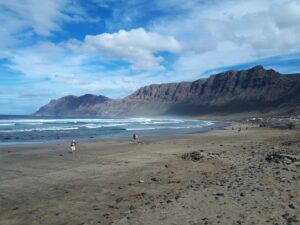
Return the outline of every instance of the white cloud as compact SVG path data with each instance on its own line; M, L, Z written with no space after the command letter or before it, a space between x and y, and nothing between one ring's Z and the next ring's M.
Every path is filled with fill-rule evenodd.
M52 34L52 33L61 29L61 24L63 21L74 22L93 21L97 21L97 18L91 19L85 11L76 2L69 0L43 0L42 2L38 0L10 0L8 1L1 1L0 4L1 13L0 20L2 25L3 25L13 33L18 32L23 32L28 29L32 30L35 34L44 36L48 36Z
M91 84L91 81L84 80L80 79L67 79L63 81L67 84L76 85L87 85Z
M111 34L107 33L91 36L93 35L87 35L82 46L85 51L103 54L113 59L119 59L123 60L132 64L134 69L140 70L155 71L161 71L165 68L160 64L165 60L161 56L157 56L154 54L161 52L167 52L176 53L180 52L182 48L180 44L174 37L170 36L163 36L158 33L154 32L147 32L142 28L137 29L133 29L129 31L121 30L119 32Z
M123 77L122 80L127 83L131 83L135 81L133 77Z
M10 68L20 72L25 75L29 77L53 77L59 75L66 76L70 76L76 74L76 71L81 71L81 66L85 59L83 55L68 55L68 52L64 48L54 44L50 42L43 42L35 45L19 49L14 51L10 56L11 63Z
M128 69L121 70L117 68L108 70L102 66L99 60L95 63L95 56L90 53L74 53L68 50L65 44L54 44L50 42L43 42L35 45L23 48L17 50L10 56L11 60L9 67L13 70L25 75L28 83L21 87L19 91L26 92L29 86L32 93L52 93L50 98L55 98L70 94L81 95L86 93L101 94L106 94L111 97L121 97L130 93L141 86L151 82L155 82L155 78L146 73L139 73L135 74Z
M262 58L283 54L300 51L300 45L298 44L300 39L300 2L295 0L259 0L247 1L230 0L226 1L219 1L212 4L195 4L187 10L187 13L172 20L164 19L152 23L151 30L166 35L171 35L184 44L186 51L180 56L178 61L175 66L175 72L184 71L194 72L194 76L207 70L214 68L239 64ZM185 75L193 75L185 73Z
M181 55L174 65L175 71L173 71L175 76L179 76L178 80L182 79L183 75L185 80L193 80L198 79L201 73L209 69L214 69L220 67L225 67L233 64L237 62L244 62L248 61L252 59L253 50L247 45L239 45L233 42L224 42L216 47L216 49L212 51L207 51L200 54L196 52L188 52ZM243 54L240 53L243 52Z
M257 50L257 55L260 56L270 56L270 55L286 53L293 51L299 51L300 49L299 43L300 37L300 1L289 1L284 3L278 4L272 4L268 10L263 12L251 15L257 19L252 23L252 26L255 26L254 22L257 23L260 21L264 21L260 25L256 25L259 30L257 30L256 34L249 35L249 37L245 37L245 41L249 41L253 48Z
M8 1L0 1L0 22L1 26L0 31L1 40L0 47L0 58L9 58L9 54L13 53L14 50L32 44L41 38L47 38L52 36L56 32L64 32L62 29L64 23L93 22L98 22L100 18L91 18L86 11L86 10L74 1L70 0L45 0L41 1L37 0L10 0Z
M47 36L51 34L51 32L55 31L59 29L58 21L64 17L64 15L61 9L66 5L66 1L43 1L43 4L39 1L29 0L24 1L16 0L12 0L8 1L1 1L0 5L2 14L0 18L2 24L3 24L9 29L13 32L21 32L27 29L32 29L34 33Z

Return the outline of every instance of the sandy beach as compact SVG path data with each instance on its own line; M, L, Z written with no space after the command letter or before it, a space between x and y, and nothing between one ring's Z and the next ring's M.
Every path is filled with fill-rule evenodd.
M287 224L300 224L300 129L288 130L265 128L234 123L234 131L230 126L223 130L215 130L205 133L183 135L179 137L156 139L145 139L141 137L140 143L133 143L130 139L92 140L78 143L77 150L72 154L68 153L68 143L62 144L0 146L0 225L39 225L43 224L56 225L88 225L92 224L115 225L143 224L148 225L163 225L262 224L282 225ZM241 126L241 132L237 131Z

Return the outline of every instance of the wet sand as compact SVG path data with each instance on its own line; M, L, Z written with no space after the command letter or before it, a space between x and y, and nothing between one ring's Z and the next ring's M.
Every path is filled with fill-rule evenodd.
M248 126L235 123L233 131L229 126L226 130L215 130L205 133L185 135L175 138L153 139L141 139L139 144L126 139L116 139L78 143L76 152L72 154L68 153L68 144L0 146L0 225L32 225L51 224L86 225L93 224L118 225L141 224L157 225L244 224L300 224L300 130L283 130ZM238 126L243 129L238 133Z

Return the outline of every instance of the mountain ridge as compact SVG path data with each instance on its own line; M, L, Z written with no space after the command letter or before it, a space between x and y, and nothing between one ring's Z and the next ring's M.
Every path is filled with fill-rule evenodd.
M45 112L47 112L46 115L62 115L62 113L65 115L80 115L89 114L89 107L93 107L93 106L98 104L102 104L107 101L110 101L111 99L105 96L100 95L98 96L90 94L84 94L86 95L78 96L70 95L62 97L56 100L52 100L46 105L41 107L34 115L45 115Z
M300 102L300 78L299 74L293 74L283 75L272 69L267 70L259 65L247 70L231 70L209 76L211 77L196 80L192 82L186 82L159 84L153 84L139 88L130 95L122 99L113 100L103 96L103 100L99 101L92 95L76 104L70 104L74 107L63 108L71 103L63 97L40 108L34 115L88 115L111 116L176 115L198 115L214 113L229 113L253 111L267 112L272 110L284 113L298 113ZM78 100L83 96L78 96ZM94 102L90 101L94 98Z

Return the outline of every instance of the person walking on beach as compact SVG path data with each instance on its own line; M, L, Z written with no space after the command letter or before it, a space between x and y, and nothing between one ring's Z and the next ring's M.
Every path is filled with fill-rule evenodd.
M134 132L132 139L133 137L133 142L137 142L138 141L138 137Z
M76 141L74 140L72 140L70 144L71 152L69 153L74 153L72 152L76 150Z

